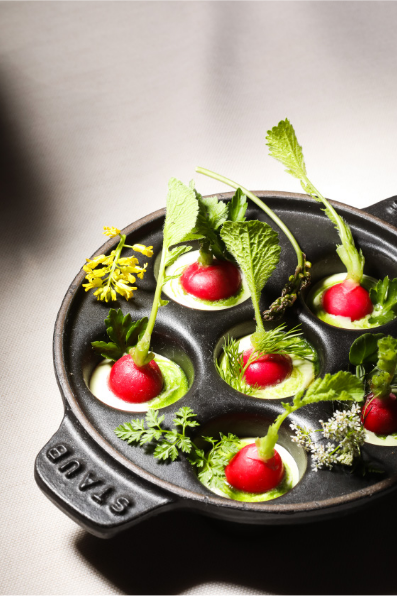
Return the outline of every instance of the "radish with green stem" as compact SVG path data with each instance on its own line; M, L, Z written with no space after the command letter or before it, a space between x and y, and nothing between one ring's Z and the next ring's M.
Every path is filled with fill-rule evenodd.
M356 366L356 374L360 377L366 379L369 392L362 410L362 421L365 429L379 435L388 435L397 432L397 389L396 385L397 377L397 339L387 336L366 334L356 340L352 345L350 352L350 362Z
M310 270L311 264L308 262L297 241L289 229L284 223L262 200L249 190L230 179L205 168L200 167L196 167L197 172L224 183L242 193L252 200L257 206L267 214L286 235L294 249L297 257L297 266L294 274L290 276L289 280L283 289L280 298L277 299L264 314L265 320L272 320L281 316L285 311L289 307L294 303L301 290L310 285Z
M287 118L281 122L267 133L267 144L270 151L270 155L287 167L287 172L300 180L303 190L317 201L322 203L326 214L337 229L341 241L336 250L347 271L346 279L341 283L332 286L325 291L322 298L322 306L326 313L336 316L348 318L352 321L362 319L373 312L373 306L369 292L366 288L362 286L364 264L365 260L361 250L357 250L350 228L344 219L340 216L329 202L314 186L308 178L302 149L298 142L294 129Z
M285 325L266 331L262 320L259 303L262 290L276 267L280 256L280 247L278 241L278 234L267 223L256 221L246 222L225 222L221 231L221 237L230 253L234 256L244 274L249 287L256 320L256 331L251 337L250 345L239 355L233 342L225 345L223 362L218 366L218 370L227 383L230 376L235 378L230 384L246 393L245 389L246 385L262 389L281 383L291 375L292 367L291 355L296 355L306 359L308 355L308 347L300 338L301 333L297 333L297 328L285 333ZM234 373L237 365L243 371L243 375ZM237 386L235 380L239 380L241 386Z
M175 245L181 242L195 227L198 211L198 204L193 190L173 178L169 181L161 258L153 304L149 318L133 322L129 314L125 316L121 311L111 310L106 321L108 334L112 342L93 342L93 348L105 358L115 363L111 366L108 382L111 392L118 398L126 402L139 404L143 402L148 402L161 395L163 405L168 405L180 397L180 387L185 387L186 381L183 371L174 363L162 357L155 358L155 354L150 351L151 339L159 307L168 304L161 297L162 288L166 281L165 270L167 262L180 252L180 247L169 250ZM163 373L167 369L168 384L164 389ZM100 385L98 391L103 392Z
M195 190L193 182L190 187L194 190L198 204L198 215L196 225L192 233L187 236L185 240L198 239L200 247L198 259L184 269L179 281L185 292L201 300L213 302L224 300L236 295L240 290L242 282L241 274L232 257L228 252L220 235L220 231L225 221L244 221L247 204L246 198L241 191L237 191L229 203L222 202L215 197L204 197Z
M275 448L278 438L278 433L283 422L290 414L307 405L323 401L361 401L364 394L363 386L359 379L350 373L342 371L334 375L327 374L323 379L318 379L312 383L308 389L297 393L291 404L283 403L284 411L269 428L267 434L241 450L236 454L225 469L226 479L234 489L255 493L261 493L276 488L283 478L284 468L282 460Z

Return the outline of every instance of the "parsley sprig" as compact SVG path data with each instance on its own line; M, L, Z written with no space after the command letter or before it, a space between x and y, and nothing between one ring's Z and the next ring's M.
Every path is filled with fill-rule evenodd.
M203 449L199 449L186 433L187 429L199 426L196 415L190 407L182 407L176 413L173 422L176 428L170 429L163 428L164 415L160 416L158 410L150 410L146 415L145 419L134 419L130 422L122 424L115 429L115 434L121 439L130 444L137 443L141 446L151 443L156 443L153 455L157 459L164 461L168 460L175 461L181 452L189 455L188 460L191 464L199 469L198 476L203 483L210 488L221 488L225 481L224 469L231 459L241 447L239 438L230 433L226 436L221 433L218 440L208 437L201 437L213 447L207 452Z

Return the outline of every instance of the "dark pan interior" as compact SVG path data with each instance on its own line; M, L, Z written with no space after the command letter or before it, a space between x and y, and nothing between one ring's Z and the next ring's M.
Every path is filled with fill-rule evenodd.
M129 445L116 437L114 430L120 423L145 416L111 409L97 400L89 391L85 382L97 361L89 342L105 337L104 320L110 308L120 308L135 319L149 315L155 286L153 266L162 242L163 215L160 214L127 236L129 245L138 242L155 247L153 259L140 258L142 263L149 260L148 271L133 300L128 303L123 299L111 304L97 302L91 293L86 294L80 285L69 289L74 295L65 320L62 340L64 363L55 361L58 377L67 376L59 381L62 387L69 383L72 399L66 390L67 400L76 399L85 418L114 449L145 471L178 487L206 497L212 495L197 479L191 466L182 458L170 464L157 462L151 454L151 448L144 449ZM245 396L227 386L217 374L214 362L223 335L233 329L253 325L253 308L250 300L232 308L214 313L189 309L171 301L168 306L160 309L155 329L152 349L174 359L183 367L191 383L190 391L181 401L162 410L167 424L171 425L175 411L183 405L194 409L203 428L224 431L228 423L244 433L265 431L267 426L282 409L279 400L266 401ZM313 281L344 270L334 250L339 237L333 226L322 212L319 204L303 196L259 193L293 232L313 266ZM357 245L362 249L366 258L365 273L378 278L397 277L397 232L359 210L336 204L337 208L352 228ZM363 332L334 328L316 319L307 308L304 297L288 313L285 321L291 325L301 323L306 337L316 348L320 357L320 374L348 369L348 353L352 341ZM315 501L320 505L325 499L342 498L380 482L377 478L368 479L340 471L310 471L310 461L302 480L291 492L276 500L287 505ZM281 230L280 241L282 249L280 264L262 293L262 311L275 299L296 265L295 253ZM313 428L319 428L318 420L332 414L333 405L308 406L289 418L283 430L288 446L289 422L294 420ZM364 450L368 457L381 463L389 477L397 474L397 461L394 448L366 445ZM252 203L247 213L248 218L265 221L278 231L277 226ZM372 331L382 331L397 336L397 320ZM113 246L107 242L106 250ZM294 453L299 459L303 454ZM229 198L229 194L217 196ZM104 251L103 246L96 254Z

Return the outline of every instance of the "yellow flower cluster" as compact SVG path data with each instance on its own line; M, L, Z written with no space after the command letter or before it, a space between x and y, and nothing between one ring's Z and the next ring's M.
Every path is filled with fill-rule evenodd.
M83 285L85 292L95 288L94 294L98 300L105 301L115 301L117 298L117 293L125 297L127 301L133 297L133 292L138 288L132 285L136 280L136 276L142 280L147 267L147 263L142 267L139 266L139 260L134 256L120 258L120 254L125 242L125 236L122 236L118 247L107 256L103 254L98 256L93 259L86 259L87 263L82 267L87 274L85 279L89 282ZM148 257L153 255L152 247L147 247L140 244L136 244L132 248ZM117 236L120 232L117 228L111 227L106 227L104 234L113 237Z

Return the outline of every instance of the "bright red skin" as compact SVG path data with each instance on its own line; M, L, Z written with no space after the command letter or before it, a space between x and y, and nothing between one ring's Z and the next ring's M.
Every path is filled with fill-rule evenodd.
M142 367L138 367L134 362L131 356L128 353L118 360L112 367L109 378L109 386L115 395L125 401L132 403L139 403L146 402L160 394L163 385L163 377L160 369L157 363L153 360Z
M196 297L204 300L215 301L228 298L236 294L241 286L241 273L237 266L228 261L222 261L214 260L212 264L207 266L202 266L197 262L193 263L186 268L180 278L181 285L186 292Z
M377 434L387 435L392 433L397 432L397 397L392 393L387 397L382 399L378 398L374 398L372 393L368 395L362 411L362 423L366 429Z
M287 355L275 354L267 354L256 360L248 366L244 374L245 381L251 386L257 385L262 388L279 384L291 375L293 367L291 358ZM243 353L243 364L245 366L253 350L249 349Z
M284 476L285 470L280 456L276 450L274 452L274 457L266 462L259 457L256 445L254 443L246 446L237 453L225 468L226 479L231 486L239 490L252 493L263 493L275 488L279 485Z
M373 309L373 305L369 296L369 292L363 287L349 280L343 282L335 285L326 290L323 295L322 302L324 310L329 314L350 318L353 321L361 319L367 315L372 313Z

